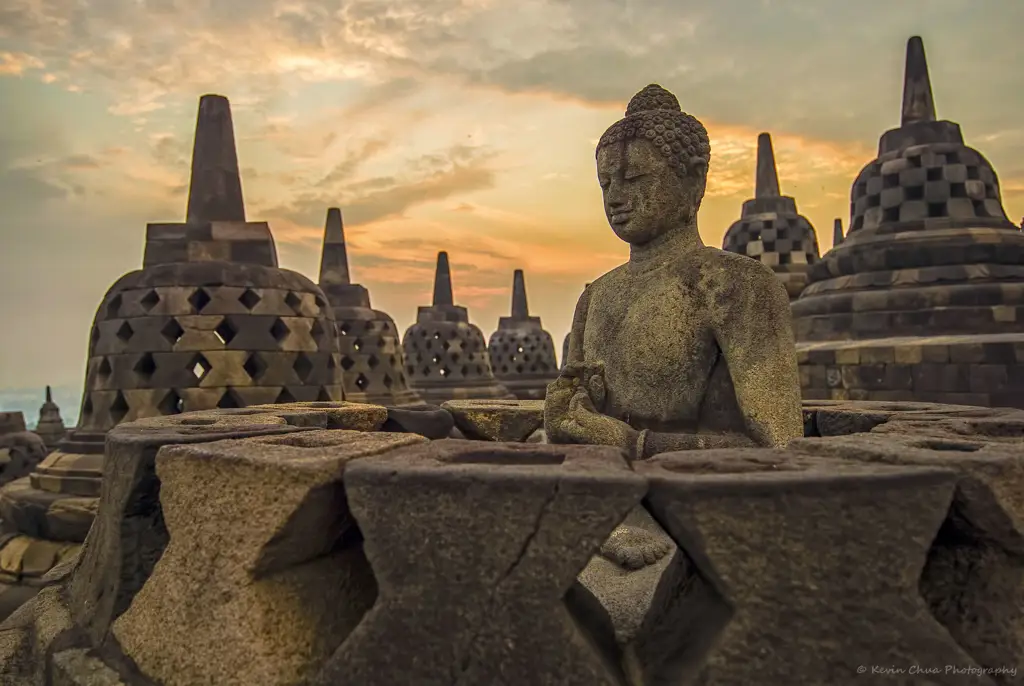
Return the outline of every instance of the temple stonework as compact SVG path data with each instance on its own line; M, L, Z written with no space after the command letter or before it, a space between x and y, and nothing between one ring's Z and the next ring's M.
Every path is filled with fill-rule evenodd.
M337 327L344 392L347 400L392 406L422 403L422 399L407 384L403 351L397 326L389 315L371 307L368 291L363 285L351 283L342 215L339 208L329 208L326 220L319 278L319 284L331 306Z
M544 399L547 385L557 377L558 369L552 337L542 326L540 318L529 314L523 270L514 270L511 316L499 318L498 328L490 337L488 349L495 377L519 399Z
M781 195L772 142L769 133L763 133L758 136L755 188L755 197L743 203L740 219L729 228L724 236L723 249L759 260L773 270L786 288L791 299L795 299L807 284L807 268L819 259L819 249L815 230L808 220L797 212L795 198Z
M34 432L41 437L48 449L55 449L60 441L67 437L67 430L62 419L59 407L53 401L51 387L47 386L45 390L45 400L39 411L39 417Z
M914 400L989 406L1024 407L1024 237L1003 211L997 174L982 154L966 145L958 123L937 119L922 40L915 36L908 41L901 125L881 135L877 158L863 169L852 186L850 224L845 239L809 270L810 283L792 307L801 364L801 378L805 399Z
M835 218L833 228L833 248L839 246L843 241L845 237L841 218Z
M77 428L26 477L15 480L0 489L0 518L6 531L17 535L0 540L0 557L22 566L19 582L36 586L49 568L76 552L93 522L101 486L104 437L114 426L134 419L216 408L241 408L255 404L343 400L335 321L323 292L304 275L278 268L276 249L267 223L246 221L229 101L221 95L205 95L199 101L186 222L148 224L142 269L125 274L111 286L98 309L90 332L85 384Z
M416 322L405 331L403 341L407 378L412 386L427 403L437 405L448 400L465 399L511 399L515 397L494 376L486 342L480 329L469 322L467 308L454 304L448 253L443 251L438 254L435 276L432 305L419 307Z

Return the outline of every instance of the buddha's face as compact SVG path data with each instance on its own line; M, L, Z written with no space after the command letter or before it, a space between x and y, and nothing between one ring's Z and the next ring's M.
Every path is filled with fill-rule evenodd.
M597 159L598 179L603 192L605 213L611 227L619 238L632 245L643 245L676 228L692 224L704 190L706 167L701 160L694 160L687 166L687 175L681 175L668 165L665 158L648 140L641 138L605 145L598 150Z

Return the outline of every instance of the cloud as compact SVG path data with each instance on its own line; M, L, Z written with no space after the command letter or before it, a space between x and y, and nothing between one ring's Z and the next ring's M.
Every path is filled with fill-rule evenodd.
M0 51L0 75L9 76L17 76L22 75L25 71L41 69L45 66L43 62L37 58L24 53L14 53L7 51Z

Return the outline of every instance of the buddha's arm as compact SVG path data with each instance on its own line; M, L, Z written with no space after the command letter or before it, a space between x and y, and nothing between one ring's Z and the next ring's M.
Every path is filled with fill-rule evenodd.
M756 446L782 447L791 440L803 436L801 396L789 300L784 287L769 270L753 265L746 273L734 274L717 299L720 309L715 318L715 333L732 379L739 407L744 417L748 435Z

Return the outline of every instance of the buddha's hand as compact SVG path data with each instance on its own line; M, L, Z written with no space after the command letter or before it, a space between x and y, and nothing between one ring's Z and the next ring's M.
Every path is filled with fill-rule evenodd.
M620 448L632 457L636 449L639 433L625 422L598 412L585 388L579 388L570 400L567 412L558 430L573 442L583 444L606 445Z
M593 392L599 394L600 406L603 406L605 396L603 375L604 371L604 362L587 363L583 362L574 362L566 365L555 380L547 386L544 409L545 430L549 438L557 442L565 442L572 440L559 434L560 428L568 412L571 399L580 389L587 389L587 394L593 387Z
M617 528L601 546L600 551L602 556L627 570L636 570L656 563L671 551L671 544L666 537L658 535L639 527L625 525Z

